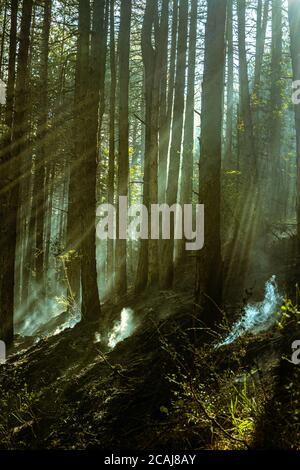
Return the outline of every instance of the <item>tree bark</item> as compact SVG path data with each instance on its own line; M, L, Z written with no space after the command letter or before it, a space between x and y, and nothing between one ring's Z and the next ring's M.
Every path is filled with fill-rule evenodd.
M108 189L108 203L114 205L115 171L115 154L116 150L115 145L115 140L116 136L115 129L116 114L115 110L116 104L116 90L117 86L116 67L116 51L115 28L115 22L114 18L115 12L115 0L111 0L110 5L110 70L111 74L110 93L110 107L109 130L109 160L108 179L107 183ZM114 240L109 239L107 249L107 272L108 286L109 290L114 290Z
M299 39L300 35L300 11L298 2L294 0L288 0L288 12L290 29L291 47L291 51L293 74L293 80L295 81L300 80L300 43ZM296 138L297 164L297 203L296 207L297 225L298 255L299 260L300 246L300 104L295 104L295 116Z
M158 136L159 114L159 77L160 63L158 33L157 29L158 17L157 6L151 0L147 0L142 31L142 52L144 68L145 111L145 139L144 162L144 182L143 203L150 214L151 208L151 204L157 204L158 192L157 180L158 164ZM146 288L147 284L152 285L158 282L159 277L158 262L158 245L157 240L151 240L149 227L149 236L147 240L141 240L138 266L136 280L136 291L140 291ZM152 43L153 32L155 37L155 44ZM143 221L143 223L148 223L148 221Z
M8 4L8 0L6 0L4 7L4 16L3 20L2 33L0 49L0 80L2 77L3 60L4 54L5 38L6 34L7 18Z
M254 175L251 177L255 178L257 171L256 150L255 152L254 139L250 93L249 88L248 69L246 51L246 32L245 23L246 7L245 0L241 0L238 5L238 28L239 50L239 72L240 94L240 125L241 141L243 156L243 164L245 172L245 177L247 180L249 175Z
M100 320L100 304L97 277L96 246L96 190L97 168L99 147L98 142L101 75L104 74L103 67L103 34L104 8L105 4L104 0L95 0L91 40L91 53L90 49L90 30L91 12L86 0L80 0L80 22L81 46L79 59L80 63L80 91L81 101L86 107L82 117L83 121L81 136L83 141L82 164L82 173L83 179L81 187L81 201L80 205L81 213L81 267L82 301L81 308L83 320Z
M51 18L52 0L45 0L43 5L44 9L41 52L40 60L39 83L40 90L39 97L39 110L37 137L37 155L35 168L35 172L33 196L33 207L35 220L36 236L35 248L36 256L36 280L40 287L39 292L39 300L43 301L46 293L45 285L44 264L44 235L45 207L46 203L45 198L45 179L46 161L48 152L47 145L48 102L48 66L49 44Z
M173 0L173 8L172 6L173 13L172 22L171 45L170 59L168 75L169 77L168 81L167 102L166 118L160 129L159 167L159 201L163 204L166 200L167 179L168 177L167 170L168 164L169 148L171 132L172 117L173 111L175 82L176 62L177 41L178 31L178 10L179 0Z
M0 155L0 220L5 220L9 201L7 186L9 183L9 175L8 170L11 148L12 131L15 94L16 69L17 47L17 26L18 0L12 0L11 7L11 21L10 30L9 53L8 76L6 97L5 118L6 132L2 143L2 147ZM13 274L7 271L10 267L12 263L5 268L7 263L6 242L9 235L5 226L5 224L1 224L0 231L0 263L3 268L0 270L0 338L8 343L12 341L13 335L13 309L11 303L12 299L7 298L7 294L11 295L11 291L6 293L6 284L8 280L6 276Z
M118 197L128 197L129 167L129 75L130 34L131 26L131 22L132 4L131 0L121 0L121 11L119 41L119 144L118 167ZM119 239L119 225L117 221L116 259L116 290L118 295L121 296L127 292L127 239ZM120 211L120 207L118 203L118 215Z
M181 151L183 128L183 124L185 93L185 78L186 66L187 44L188 22L188 4L187 0L180 0L179 9L179 23L177 59L175 86L173 117L169 167L167 191L166 194L166 202L170 207L177 203L179 179L179 175L181 156ZM172 287L174 276L174 264L173 260L174 252L174 244L175 220L174 213L171 213L171 233L170 240L165 240L164 247L162 273L162 285L167 288Z
M14 293L15 289L15 265L17 246L17 227L19 204L20 172L20 167L25 156L27 121L26 104L28 73L28 58L30 39L30 29L32 14L33 0L27 0L23 2L22 11L20 37L15 94L15 106L12 131L12 144L7 165L8 185L7 189L5 226L4 239L5 253L3 255L1 297L0 301L1 315L1 338L9 345L13 340Z
M158 188L158 198L161 203L165 201L165 196L167 173L167 165L169 144L170 128L170 121L168 118L168 100L170 103L170 109L172 109L173 99L173 86L171 83L172 90L169 90L169 98L167 93L168 79L168 32L169 0L163 0L162 4L160 30L159 44L160 78L160 89L159 112L159 165ZM178 2L174 0L173 21L173 36L175 30L175 35L172 39L171 52L170 75L170 81L174 80L176 44L177 38L176 34L177 30Z
M269 151L270 173L272 175L270 191L271 201L270 207L271 211L270 215L274 217L274 220L278 219L278 216L283 215L284 201L281 196L283 194L283 180L281 168L283 162L281 161L282 139L282 90L283 88L282 79L282 0L272 0L272 40L271 63L271 94L270 98L271 108L270 131L270 146Z
M226 33L227 37L227 87L226 120L226 134L225 149L224 160L225 168L232 169L236 167L233 156L233 130L234 108L234 58L233 35L233 0L228 0Z
M182 162L180 198L182 206L185 204L192 204L193 178L194 146L194 126L195 104L195 83L196 61L197 26L197 0L192 0L191 5L191 10L189 34L188 72L187 85L187 92L184 129L183 152ZM178 256L179 260L184 258L185 254L185 240L183 239L178 242Z
M225 58L225 35L226 13L226 1L210 0L208 4L208 12L205 37L205 51L202 102L201 149L199 173L200 171L200 180L199 187L200 203L205 204L205 247L200 253L198 264L198 279L196 293L196 303L203 306L202 319L206 325L213 325L220 317L219 305L221 305L223 288L223 265L221 245L221 179L222 127Z

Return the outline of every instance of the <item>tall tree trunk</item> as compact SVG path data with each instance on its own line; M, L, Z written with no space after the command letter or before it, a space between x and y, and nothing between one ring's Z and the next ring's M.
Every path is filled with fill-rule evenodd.
M35 237L36 233L35 224L35 213L33 205L33 197L34 185L33 183L35 171L35 152L31 152L29 158L23 159L21 171L22 175L20 191L21 192L20 201L20 212L28 213L26 236L27 234L27 240L24 248L22 268L22 306L25 311L29 311L35 301L36 293L35 278L34 274L35 268ZM28 85L27 102L26 106L28 118L27 145L29 149L33 149L35 142L35 132L36 122L34 118L34 105L36 102L34 91L34 78L32 73L33 65L33 53L34 41L30 41L28 64ZM37 5L33 3L32 19L31 24L31 38L34 38L36 29L36 13Z
M4 74L2 73L3 65L4 50L5 42L6 31L7 21L8 1L9 0L6 0L4 7L4 16L3 20L2 33L0 49L0 80Z
M17 26L18 0L12 0L11 7L11 17L10 34L9 53L8 76L5 115L5 124L7 128L3 141L3 147L0 154L0 219L5 221L6 213L6 208L9 201L8 197L7 186L9 183L9 179L8 167L10 155L10 149L12 134L13 118L15 94L16 68L17 40ZM11 300L7 299L5 291L7 279L5 277L7 271L1 268L0 277L0 338L8 342L12 341L13 333L13 312L10 304ZM7 262L6 257L6 241L8 234L4 224L1 224L0 231L0 263L3 268ZM4 308L7 301L6 309Z
M97 2L98 1L94 0L94 6L93 27L96 32L98 28L98 38L95 43L97 49L96 54L99 54L99 64L101 64L101 67L99 67L99 84L100 92L99 115L99 122L98 126L99 130L100 137L103 125L103 117L105 110L105 106L106 102L105 97L105 87L106 67L107 49L108 29L110 13L110 0L102 0L100 13L100 5L97 6ZM101 27L101 41L99 35L100 31ZM99 14L101 16L99 19ZM98 46L96 45L98 41Z
M17 231L17 226L19 203L20 168L22 165L22 161L25 156L26 144L27 115L26 110L26 101L28 74L28 57L30 38L30 27L31 23L33 0L27 0L23 2L21 24L16 84L15 97L15 107L12 132L12 145L7 168L7 173L9 180L7 191L6 219L6 225L4 234L5 252L3 255L1 296L0 300L1 316L1 336L9 345L13 340L13 326L14 304L15 278L15 270Z
M157 204L157 179L158 135L159 107L159 76L158 76L160 61L158 50L159 46L157 38L158 34L157 27L158 20L157 7L151 0L147 0L142 32L142 52L144 67L145 110L145 140L144 163L144 184L143 203L148 209L149 214L150 212L151 204ZM148 239L141 240L139 259L136 281L136 291L141 291L146 287L148 282L151 286L158 281L158 247L157 240L152 240L149 236ZM156 39L156 45L152 43L153 32ZM142 222L147 224L148 220Z
M227 35L227 86L226 119L226 131L225 152L224 156L225 168L231 169L236 167L234 160L233 155L233 130L234 108L234 57L233 34L233 0L228 0L226 33Z
M166 202L170 207L177 203L179 178L180 163L183 127L185 88L186 57L187 51L188 15L188 0L180 0L179 9L179 21L178 44L176 73L174 103L172 131L169 168L168 181L166 197ZM175 215L173 211L171 214L171 232L170 240L166 240L164 244L164 256L162 270L162 282L163 286L168 288L172 286L174 275L174 265L173 261L174 251Z
M270 132L270 141L269 156L271 180L270 194L271 198L271 218L273 215L274 220L278 219L278 215L283 215L284 201L281 195L283 195L283 181L281 168L283 163L281 159L282 133L282 91L283 87L282 80L282 0L272 0L272 41L271 64L271 95L270 99L271 107Z
M244 157L243 159L243 163L246 173L246 179L250 175L256 176L256 154L254 144L254 139L251 106L251 101L249 88L248 69L246 51L246 28L245 23L246 7L245 0L241 0L238 5L238 28L239 50L239 72L240 94L240 118L241 138Z
M97 166L99 147L98 142L99 122L100 88L101 84L100 79L104 65L102 61L104 8L105 4L104 0L95 0L91 44L91 57L89 45L90 25L90 9L85 0L80 0L80 22L81 44L79 60L81 64L80 69L80 90L81 102L85 104L85 111L83 115L84 124L82 128L86 135L80 134L83 142L82 174L83 178L80 209L82 237L81 242L81 272L82 294L82 315L84 320L100 320L100 304L97 277L96 252L96 188Z
M226 1L210 0L208 4L208 12L205 37L205 51L202 102L201 149L199 173L200 171L200 203L205 204L206 219L205 224L205 247L200 253L198 265L198 281L196 295L196 302L204 307L201 319L208 325L213 325L219 318L219 311L218 306L222 303L223 281L223 266L221 246L221 167L223 96L224 86L225 50Z
M151 100L152 106L150 117L149 154L149 210L151 211L152 205L158 204L158 146L159 112L160 90L160 66L161 62L160 57L160 45L159 41L160 37L160 26L159 21L158 6L154 7L153 25L154 29L153 70L153 83ZM149 226L149 255L148 278L148 282L149 286L156 286L159 280L159 268L158 245L158 241L151 238L151 230Z
M52 0L45 0L43 5L44 11L41 50L39 80L39 85L40 89L39 98L39 109L37 139L37 153L34 178L33 207L35 220L36 236L35 248L36 256L36 278L37 282L40 287L39 292L39 299L43 301L45 294L44 252L44 237L45 207L46 203L45 198L45 174L47 154L48 153L47 144L48 102L48 66L49 44L51 18Z
M261 155L264 150L265 143L262 137L262 127L260 124L260 111L262 107L261 92L261 86L262 68L265 49L267 25L268 25L270 0L259 0L257 9L256 28L256 42L255 63L254 80L252 94L252 100L253 130L255 137L256 149L257 155ZM264 174L265 170L265 159L260 158L257 162L257 169L259 174ZM264 187L264 183L262 180L262 184Z
M263 0L259 0L257 10L257 20L256 43L255 65L254 80L254 86L253 88L256 95L255 100L258 101L259 99L260 84L263 59L265 45L267 25L268 24L269 8L270 0L265 0L263 6Z
M11 5L11 17L10 38L9 53L8 76L7 86L6 107L6 111L5 122L9 132L12 130L13 117L14 101L15 93L14 93L16 73L16 66L17 44L17 24L18 4L18 0L12 0Z
M192 204L193 178L194 146L194 125L195 103L195 82L196 60L197 27L197 0L192 0L191 5L191 11L189 35L188 73L187 84L187 92L184 129L183 152L181 178L181 193L180 198L182 206L185 204ZM185 251L185 240L183 239L179 241L178 255L179 259L183 259Z
M166 201L166 196L167 180L168 176L167 171L171 128L173 108L176 64L177 36L178 38L178 4L179 0L173 0L172 12L173 10L172 23L171 44L170 61L168 75L169 77L168 82L166 118L160 125L159 144L159 202L162 203ZM160 110L164 110L162 106ZM161 46L163 49L163 44Z
M110 93L110 106L109 129L109 160L108 179L107 183L108 189L108 203L114 205L115 171L115 140L116 136L115 129L116 114L115 110L116 102L116 89L117 85L116 70L116 52L115 29L115 22L114 18L115 12L115 0L111 0L110 3L110 70L111 74ZM114 290L114 240L109 239L107 249L107 272L108 286L109 290Z
M169 0L163 0L162 3L159 42L160 81L159 113L159 166L158 189L158 198L159 202L164 202L165 198L165 192L167 172L167 165L169 141L170 127L168 127L167 116L167 96L168 74L168 48ZM176 24L175 32L177 32L177 14L178 4L177 8L173 15L173 20L175 16ZM172 44L172 52L171 50L172 61L174 60L176 49L173 51L174 44Z
M300 35L300 11L298 2L294 0L288 0L288 12L290 29L291 45L291 51L293 74L293 81L300 81L300 43L299 39ZM296 138L297 164L297 204L296 208L297 224L298 255L298 259L299 261L300 247L300 104L295 104L295 116ZM298 269L300 264L298 260Z
M67 234L67 245L66 245L68 256L67 272L68 280L68 295L71 308L79 307L80 302L81 284L80 249L81 232L80 215L78 195L78 182L81 178L80 171L80 160L81 156L79 152L80 142L80 124L79 115L84 112L84 107L80 100L80 62L78 57L76 65L74 108L73 137L74 144L69 159L69 178L68 201ZM51 165L50 172L50 179L51 183L49 186L51 198L51 203L53 198L53 193L52 188L54 176L54 165ZM52 218L52 203L49 204L50 218L50 225ZM81 47L78 39L77 53L80 53Z
M119 41L119 144L118 167L118 197L128 197L129 165L129 72L130 37L131 23L132 4L131 0L121 0L121 11ZM117 293L120 297L127 292L127 242L125 233L120 239L119 234L119 224L117 220L116 260L116 287ZM118 203L118 215L122 209Z

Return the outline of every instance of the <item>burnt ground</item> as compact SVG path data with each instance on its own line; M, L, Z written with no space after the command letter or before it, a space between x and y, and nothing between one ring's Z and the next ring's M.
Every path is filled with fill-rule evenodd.
M109 351L105 343L95 343L96 325L78 325L57 335L42 339L36 344L30 345L33 339L19 340L18 348L24 346L21 352L11 354L6 364L1 366L0 383L1 390L0 445L1 449L86 449L90 448L113 449L172 449L176 450L197 449L246 449L252 446L259 447L268 431L263 430L264 414L268 407L270 399L276 393L277 375L281 364L282 334L277 330L255 337L247 337L226 348L218 349L194 339L202 336L201 323L194 317L191 291L152 293L127 302L140 322L134 334ZM106 315L112 307L106 305ZM219 338L213 331L212 339ZM119 313L121 305L114 307Z
M205 330L194 312L193 286L183 272L174 291L151 291L137 297L130 295L117 304L107 303L103 306L102 342L95 342L95 332L101 331L98 324L79 324L54 336L47 336L46 332L65 322L66 314L53 319L39 332L38 337L28 338L18 337L5 365L0 366L0 449L64 449L163 450L276 448L300 449L299 417L300 413L300 394L299 367L290 362L291 342L300 337L298 310L289 311L286 320L268 332L256 336L246 335L231 345L217 349L213 346L230 328L226 318L218 331ZM137 325L135 332L112 350L108 349L103 330L111 328L113 320L118 318L123 307L133 308ZM283 263L279 255L278 270Z

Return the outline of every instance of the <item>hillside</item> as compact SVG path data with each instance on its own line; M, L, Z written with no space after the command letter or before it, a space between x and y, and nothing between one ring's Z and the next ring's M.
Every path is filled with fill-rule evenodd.
M199 321L194 317L191 291L151 293L138 298L124 299L134 313L135 330L130 337L118 343L114 349L109 349L106 341L95 334L99 325L78 325L54 335L48 335L46 325L43 339L19 338L18 352L12 352L6 364L1 366L0 382L1 390L0 445L2 449L86 449L90 448L139 450L146 449L240 449L269 447L300 448L299 422L285 421L280 415L280 435L268 432L264 415L269 412L267 424L274 429L276 422L276 399L285 400L287 414L296 408L300 391L298 370L296 366L289 367L281 358L285 343L289 348L291 333L279 333L278 328L255 335L247 334L227 346L216 348L216 342L226 333L226 329L213 332L203 330ZM113 308L106 304L103 309L105 317L113 316L125 306L121 304ZM287 438L292 426L295 433L293 443ZM66 320L64 315L56 319L56 325ZM284 387L294 380L293 390Z

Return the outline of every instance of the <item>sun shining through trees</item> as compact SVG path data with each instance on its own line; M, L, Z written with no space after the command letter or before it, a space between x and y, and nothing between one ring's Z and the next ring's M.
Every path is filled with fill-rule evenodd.
M147 425L167 421L173 430L165 437L157 431L157 447L180 441L181 448L243 448L273 445L261 417L275 426L280 414L269 415L273 403L288 402L284 432L273 439L279 446L286 447L296 398L285 385L297 381L288 361L291 341L298 331L300 212L300 0L0 0L0 348L1 378L6 356L22 383L22 395L16 401L28 403L11 417L7 406L15 400L1 399L0 446L12 447L27 439L39 448L36 394L45 393L33 368L39 363L46 389L52 379L63 384L51 390L73 409L68 421L62 405L60 427L44 433L46 448L72 446L63 434L73 419L74 429L81 411L85 417L74 439L76 448L113 442L125 448L128 441L133 447L136 427L140 449L148 447L147 437L141 430L141 416L145 414ZM93 410L93 417L75 407L72 387ZM104 428L114 415L123 432L118 439ZM57 416L56 399L50 400L44 413ZM131 415L127 422L116 409L115 399ZM98 419L104 430L99 438L97 428ZM89 438L84 425L92 421ZM24 359L24 377L18 368Z

